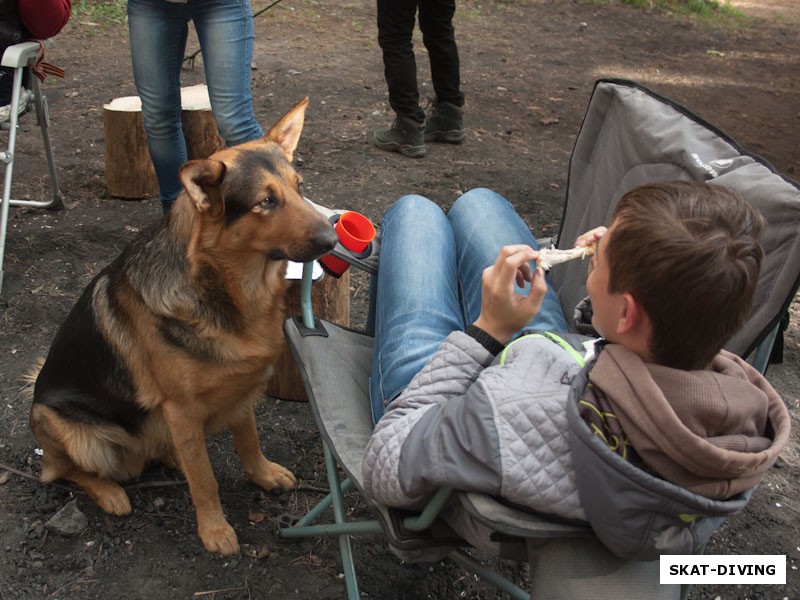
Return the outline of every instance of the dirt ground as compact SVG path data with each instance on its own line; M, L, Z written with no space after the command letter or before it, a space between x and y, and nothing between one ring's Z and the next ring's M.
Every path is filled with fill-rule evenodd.
M381 152L367 142L372 130L390 123L372 0L337 2L286 0L258 17L253 77L256 114L265 128L305 95L311 99L297 157L309 197L328 206L360 210L377 222L390 203L404 193L419 192L448 207L460 193L476 186L492 187L510 199L538 235L557 233L566 186L568 160L596 78L606 76L635 79L699 113L794 179L800 179L800 10L794 0L733 1L746 18L716 25L604 1L520 0L459 2L456 24L462 62L467 138L462 146L433 145L423 161ZM320 498L327 485L318 440L307 404L266 398L258 410L261 440L267 456L291 468L302 482L298 492L270 497L249 483L236 463L229 437L221 436L209 442L223 504L244 548L240 557L223 558L205 553L198 538L188 492L176 472L155 469L128 488L135 512L129 518L109 518L82 494L69 487L36 483L41 464L27 422L29 405L20 392L20 379L37 357L45 355L55 331L84 286L143 227L161 216L157 200L125 201L108 197L104 176L103 103L133 93L126 26L75 17L58 38L48 59L66 70L66 79L46 82L59 175L69 206L62 212L12 209L6 250L5 279L0 308L0 600L74 598L343 598L336 541L280 542L273 527L281 515L296 515ZM786 586L696 586L691 598L800 598L800 446L796 432L780 463L766 477L747 510L719 531L707 553L787 555ZM364 598L499 598L490 586L444 563L408 566L400 563L374 539L364 538L355 543ZM15 170L14 198L37 197L49 191L38 132L30 115L23 124ZM790 407L795 424L800 414L800 307L795 303L785 345L785 360L768 374ZM74 498L89 524L74 538L51 533L44 524ZM352 277L352 322L363 323L366 278ZM426 56L419 42L419 72L424 94L431 94ZM184 73L185 85L203 82L200 62Z

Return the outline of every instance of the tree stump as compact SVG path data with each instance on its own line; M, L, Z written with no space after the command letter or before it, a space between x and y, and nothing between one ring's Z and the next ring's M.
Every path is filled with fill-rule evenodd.
M109 196L134 199L146 198L158 195L159 188L147 145L146 137L143 126L140 97L136 96L116 98L104 106L105 172L106 184Z
M345 326L350 325L350 271L348 270L339 278L326 275L312 285L312 306L315 318L324 319ZM275 365L275 374L267 386L266 393L275 398L297 401L308 401L303 382L291 351L284 340L284 349L279 360ZM293 280L285 297L287 318L300 315L300 280Z
M158 183L149 153L141 112L141 100L137 95L114 99L104 106L105 170L106 183L109 195L120 198L139 199L155 196L159 193ZM181 120L189 160L205 158L224 147L224 143L218 132L205 84L181 88L182 109Z

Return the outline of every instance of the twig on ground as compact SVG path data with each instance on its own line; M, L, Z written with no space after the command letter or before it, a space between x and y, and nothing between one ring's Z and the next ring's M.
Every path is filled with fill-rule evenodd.
M318 487L303 483L299 483L296 488L297 491L308 491L326 494L330 493L330 489Z
M122 486L128 489L136 489L160 487L179 486L185 485L187 484L186 480L180 479L176 480L170 480L148 481L135 483Z
M0 470L4 470L14 475L39 483L43 483L39 477L13 468L0 462ZM79 488L54 482L51 482L47 484L74 493L85 493Z
M149 488L175 486L181 486L186 484L185 480L181 479L177 480L147 481L130 484L123 486L127 489ZM39 477L14 468L0 462L0 470L4 470L12 474L35 482L42 483ZM69 485L65 485L53 482L47 484L76 493L84 493L79 488Z
M226 588L213 590L194 592L193 596L198 597L211 595L212 597L219 593L237 591L243 591L247 589L244 587L237 587L235 588Z

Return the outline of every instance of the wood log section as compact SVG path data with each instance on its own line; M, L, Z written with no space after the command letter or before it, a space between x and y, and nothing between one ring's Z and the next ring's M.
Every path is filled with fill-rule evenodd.
M324 319L345 326L350 326L350 271L348 270L339 278L326 275L312 285L312 306L315 318ZM284 340L284 350L275 366L274 376L267 386L266 394L276 398L297 401L307 401L307 397L301 377L290 349ZM300 280L291 283L286 296L286 316L300 315Z
M105 168L106 183L109 196L130 199L139 199L157 196L159 192L158 183L149 153L141 112L141 100L138 96L119 97L104 106ZM181 119L189 159L205 158L224 147L224 143L218 132L216 122L211 110L207 87L203 84L182 88L181 93L182 108Z

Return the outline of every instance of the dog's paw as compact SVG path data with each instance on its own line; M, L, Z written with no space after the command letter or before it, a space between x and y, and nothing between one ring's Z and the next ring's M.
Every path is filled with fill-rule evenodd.
M260 469L252 475L252 481L264 489L270 491L280 489L285 492L296 488L296 479L292 472L277 463L273 463L265 460Z
M106 481L101 485L95 485L91 491L90 495L102 510L109 514L117 516L126 516L131 514L132 510L129 498L123 488L114 482Z
M222 520L222 523L209 526L199 526L198 529L203 544L206 550L210 552L217 552L223 555L231 555L239 553L240 549L236 533L232 527L226 522Z

